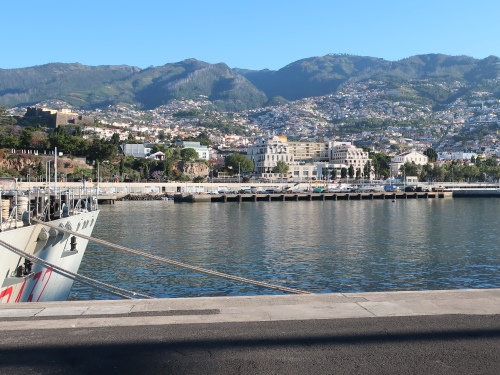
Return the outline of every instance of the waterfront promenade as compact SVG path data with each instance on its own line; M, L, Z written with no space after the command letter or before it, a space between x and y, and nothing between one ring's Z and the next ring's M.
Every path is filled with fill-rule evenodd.
M82 301L0 305L0 374L52 373L93 374L99 373L142 374L306 374L498 374L500 360L500 289L361 293L265 296L96 301Z

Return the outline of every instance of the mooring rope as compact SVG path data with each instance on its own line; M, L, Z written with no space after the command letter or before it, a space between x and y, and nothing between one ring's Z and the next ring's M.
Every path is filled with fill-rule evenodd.
M249 279L199 267L150 254L136 250L112 243L107 241L84 235L80 233L74 232L66 228L56 226L46 222L33 218L33 221L60 231L74 235L115 249L124 251L158 261L159 262L165 263L211 275L236 281L286 292L297 294L312 294L311 292L268 283Z
M0 245L16 254L29 260L34 263L39 264L48 269L49 269L58 274L73 280L73 281L77 281L95 288L123 298L130 299L136 298L138 297L146 299L151 299L152 297L139 293L134 292L92 279L88 277L71 272L44 260L34 255L25 252L9 244L2 240L0 240Z

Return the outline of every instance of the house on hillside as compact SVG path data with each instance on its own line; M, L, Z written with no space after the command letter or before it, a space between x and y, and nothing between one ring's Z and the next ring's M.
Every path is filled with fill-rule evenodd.
M146 159L155 160L160 161L165 159L165 153L158 151L158 152L151 154L147 156L146 155Z
M122 144L120 147L124 156L132 156L136 158L145 158L150 155L151 149L152 148L147 147L146 148L144 144Z

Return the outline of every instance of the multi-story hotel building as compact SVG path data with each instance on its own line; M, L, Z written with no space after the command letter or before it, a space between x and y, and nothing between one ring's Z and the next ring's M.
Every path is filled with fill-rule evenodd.
M336 169L339 176L342 167L348 168L352 165L355 171L362 172L365 165L369 160L368 153L359 148L353 146L351 142L328 142L324 143L316 142L287 142L287 138L282 136L277 136L270 138L257 140L253 146L249 146L247 150L247 157L251 159L254 163L254 173L263 178L271 179L275 179L283 177L296 181L311 180L324 178L323 171L325 168L330 169ZM279 176L271 171L277 165L278 161L284 161L289 167L287 176Z
M294 156L289 151L286 137L276 136L268 139L259 139L251 146L247 147L247 157L251 159L254 163L254 172L260 176L265 177L269 174L272 174L272 169L277 166L278 161L283 161L288 165L294 162Z
M352 144L352 142L340 142L334 141L329 143L329 161L331 164L344 165L347 169L352 165L355 171L359 170L363 171L365 165L370 159L368 153L357 147Z

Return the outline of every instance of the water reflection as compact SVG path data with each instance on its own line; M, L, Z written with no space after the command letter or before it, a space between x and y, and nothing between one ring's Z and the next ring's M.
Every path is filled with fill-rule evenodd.
M161 201L143 202L120 202L103 207L93 236L156 255L230 274L317 292L336 292L475 288L500 287L500 251L497 219L500 203L497 199L422 199L403 201L273 202L174 204ZM279 292L204 275L123 253L90 243L79 273L114 285L159 297L243 295L272 294ZM102 299L110 296L75 283L70 299Z

